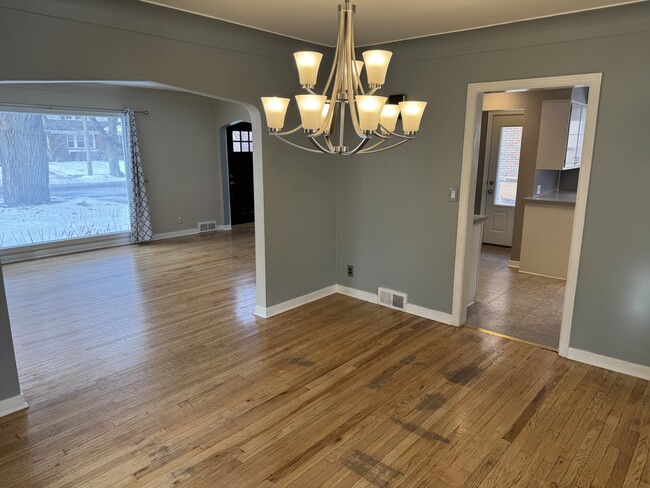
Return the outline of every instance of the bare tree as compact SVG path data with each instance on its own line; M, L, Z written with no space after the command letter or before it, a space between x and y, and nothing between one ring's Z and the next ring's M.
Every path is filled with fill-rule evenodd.
M87 165L87 173L89 176L93 175L93 166L91 153L90 140L87 121L88 117L82 117L83 131L83 136L85 152Z
M95 135L101 140L109 160L109 172L111 176L123 177L124 175L119 166L119 161L120 157L123 153L122 143L117 128L117 117L108 117L108 122L101 122L95 117L88 117L88 124L91 129L99 134Z
M42 115L26 113L1 112L0 117L0 159L3 170L3 181L4 203L9 206L45 204L50 203L49 178L49 168L47 150L47 140L44 128Z

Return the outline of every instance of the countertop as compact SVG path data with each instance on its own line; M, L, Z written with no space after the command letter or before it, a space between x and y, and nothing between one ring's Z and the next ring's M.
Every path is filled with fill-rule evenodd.
M560 191L554 191L544 194L530 197L526 197L523 199L526 204L545 204L569 206L575 206L576 196L576 192Z

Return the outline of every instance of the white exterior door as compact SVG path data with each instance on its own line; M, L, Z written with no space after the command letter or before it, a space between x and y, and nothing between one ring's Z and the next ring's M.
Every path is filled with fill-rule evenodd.
M520 157L523 128L523 115L493 115L489 151L487 155L487 181L485 198L487 219L484 227L483 238L484 243L506 246L512 246L512 240Z

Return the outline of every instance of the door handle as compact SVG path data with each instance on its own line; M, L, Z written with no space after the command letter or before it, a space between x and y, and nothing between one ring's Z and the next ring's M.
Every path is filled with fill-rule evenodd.
M491 195L495 192L491 189L490 189L486 192L490 195Z

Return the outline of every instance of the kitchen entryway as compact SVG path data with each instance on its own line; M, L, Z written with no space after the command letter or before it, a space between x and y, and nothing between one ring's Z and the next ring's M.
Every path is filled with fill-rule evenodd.
M477 290L474 304L469 307L466 326L485 330L557 350L559 341L565 289L565 280L550 278L522 273L508 266L511 248L483 244L481 251L481 257Z

